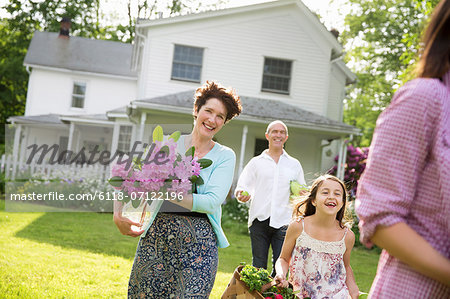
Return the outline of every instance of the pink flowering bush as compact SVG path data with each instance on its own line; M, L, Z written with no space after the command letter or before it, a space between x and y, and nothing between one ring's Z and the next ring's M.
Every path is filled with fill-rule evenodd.
M354 233L357 241L358 240L360 235L358 226L359 220L355 212L354 205L354 198L355 200L359 180L366 167L366 162L368 155L369 148L360 148L349 145L347 148L347 156L345 166L344 181L349 191L349 200L348 204L347 209L351 215L353 222L352 229ZM328 171L328 173L335 175L337 171L337 165ZM355 246L359 247L363 247L360 242L355 242ZM338 157L339 156L335 157L335 161L338 162Z
M366 166L366 162L368 155L369 148L361 148L348 145L347 150L347 156L345 166L344 181L346 184L348 191L349 189L350 200L353 200L355 198L358 184L358 182ZM330 174L336 175L337 171L337 165L336 165L327 172ZM335 156L335 162L337 163L339 156Z

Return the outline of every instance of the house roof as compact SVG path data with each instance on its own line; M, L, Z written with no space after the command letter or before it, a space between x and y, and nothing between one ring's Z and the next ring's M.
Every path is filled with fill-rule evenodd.
M56 114L45 114L47 115L43 115L21 116L13 116L8 118L7 121L11 123L15 123L34 124L63 124L63 123L60 119L60 115Z
M291 126L296 127L322 131L349 134L358 134L360 130L353 126L337 121L332 120L328 118L312 112L307 111L296 106L281 101L243 96L241 96L241 102L243 110L240 116L235 119L251 122L266 123L273 120L279 119L284 121ZM192 114L194 89L192 90L149 99L144 99L133 101L132 106L165 111L171 111Z
M112 122L108 120L107 116L104 114L79 115L70 115L48 114L43 115L19 116L10 117L7 121L12 123L31 124L63 124L69 122L74 122L98 124L111 124Z
M132 45L126 43L102 40L97 40L73 36L67 39L58 38L59 33L51 32L42 32L36 31L29 46L24 62L24 64L34 67L41 66L76 71L118 76L132 77L136 78L136 73L131 70L131 65Z

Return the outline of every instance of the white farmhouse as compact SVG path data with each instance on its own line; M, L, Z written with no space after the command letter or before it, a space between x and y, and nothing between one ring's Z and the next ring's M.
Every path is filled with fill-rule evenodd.
M242 99L243 113L224 127L216 136L217 141L234 149L237 156L236 176L248 161L266 147L264 132L268 122L277 119L283 120L289 127L289 138L285 149L302 163L308 181L331 167L335 155L341 152L346 140L359 130L342 122L342 114L346 85L353 83L356 78L342 61L342 47L333 34L328 31L302 2L297 0L282 0L261 4L153 20L139 20L136 26L136 38L133 45L115 42L74 37L65 38L49 32L35 32L24 62L30 74L25 116L10 117L10 122L17 125L14 152L20 154L18 160L23 162L30 144L55 143L66 149L77 151L84 147L88 150L98 146L103 149L128 151L135 140L150 141L153 128L158 124L188 133L192 125L192 110L194 90L207 80L216 80L227 86L235 88Z

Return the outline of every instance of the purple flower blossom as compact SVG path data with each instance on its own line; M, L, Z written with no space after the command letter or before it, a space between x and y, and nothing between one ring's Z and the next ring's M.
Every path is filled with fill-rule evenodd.
M174 139L169 138L168 140L162 141L157 140L150 146L146 150L141 161L134 161L131 168L126 169L126 163L118 164L116 163L111 166L111 177L119 177L119 182L114 184L112 180L111 183L114 187L130 194L137 192L157 192L161 191L187 193L192 190L192 184L190 179L200 175L201 167L197 157L180 155L177 151L177 144ZM155 161L163 162L165 163L156 163Z

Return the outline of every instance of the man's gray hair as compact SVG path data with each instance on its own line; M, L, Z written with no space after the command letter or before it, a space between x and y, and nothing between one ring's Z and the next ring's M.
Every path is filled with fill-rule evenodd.
M279 120L274 120L276 121L273 121L268 125L265 133L268 134L270 130L272 127L273 126L277 124L281 124L285 129L286 131L286 135L288 135L288 129L286 125L283 121Z

